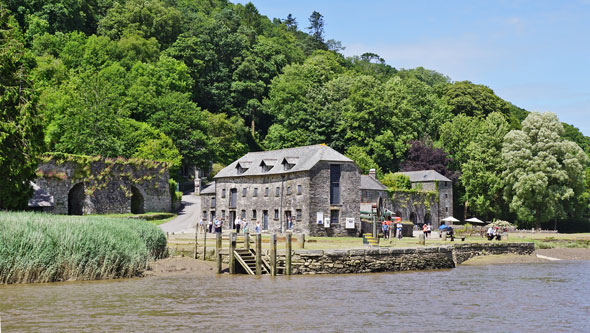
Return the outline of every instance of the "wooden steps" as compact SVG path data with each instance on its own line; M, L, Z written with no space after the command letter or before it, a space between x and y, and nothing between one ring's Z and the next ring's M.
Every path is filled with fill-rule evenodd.
M379 237L375 238L371 236L365 235L363 235L363 244L370 246L379 246Z

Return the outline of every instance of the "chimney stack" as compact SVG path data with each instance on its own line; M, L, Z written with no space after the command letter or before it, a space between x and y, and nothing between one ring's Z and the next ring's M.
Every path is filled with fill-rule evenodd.
M376 179L376 169L370 169L369 172L369 176L375 179Z

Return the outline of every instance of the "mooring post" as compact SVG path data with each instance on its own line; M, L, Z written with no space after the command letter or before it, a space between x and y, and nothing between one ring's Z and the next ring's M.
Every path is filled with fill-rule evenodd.
M207 240L207 230L205 227L203 230L204 234L203 241L203 260L206 260L206 256Z
M250 248L250 240L249 233L247 230L246 233L244 235L245 241L244 239L245 243L245 247L249 252Z
M277 273L277 248L276 250L277 240L276 235L274 232L271 236L270 248L271 256L270 260L271 262L271 275L276 277Z
M198 222L195 226L195 254L193 258L198 259L199 259L199 225Z
M234 251L236 247L236 233L234 232L230 232L229 237L230 237L229 242L229 270L230 274L235 274L235 260Z
M377 215L373 214L373 224L372 237L376 239L377 239L377 231L376 216Z
M261 252L262 254L262 239L261 241L262 235L260 234L256 234L256 246L255 244L256 250L256 275L261 275L262 271L261 265L262 257Z
M447 232L446 231L442 231L442 240L445 241L446 241L447 236Z
M215 252L216 258L217 268L217 272L219 275L222 271L222 258L221 253L222 241L222 237L221 233L216 233L216 248Z
M421 245L425 245L425 237L424 233L423 233L419 235L419 244Z
M291 266L292 246L292 234L287 232L286 237L286 247L285 274L287 275L291 275Z
M302 249L304 249L305 243L305 234L302 233L297 236L297 248Z

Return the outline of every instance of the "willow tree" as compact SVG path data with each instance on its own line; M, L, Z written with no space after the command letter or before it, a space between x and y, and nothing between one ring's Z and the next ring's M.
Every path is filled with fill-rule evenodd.
M512 130L505 137L502 150L502 159L505 164L505 169L502 175L504 182L504 197L509 204L510 210L517 214L518 218L526 222L534 222L536 228L540 228L542 222L565 218L568 210L578 196L584 189L584 169L587 163L587 158L582 149L576 144L563 138L564 128L554 113L531 113L522 124L522 130Z
M37 156L42 144L42 130L40 119L37 114L36 104L37 98L27 74L34 65L34 57L25 49L22 36L18 30L16 21L10 18L6 11L0 7L0 180L0 209L21 209L25 207L31 194L30 181L34 179L37 165Z

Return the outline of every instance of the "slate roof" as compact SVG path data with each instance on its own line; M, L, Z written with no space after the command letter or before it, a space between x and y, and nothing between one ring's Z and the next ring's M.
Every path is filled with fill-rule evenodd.
M319 161L338 162L346 162L353 163L352 160L326 145L321 144L319 145L314 145L259 152L251 152L243 156L220 171L214 178L236 177L247 176L258 176L284 174L303 171L307 171L314 167ZM263 171L262 164L269 167L268 171ZM289 164L290 168L286 170L283 164Z
M204 188L199 192L200 195L205 194L215 194L215 182L211 182Z
M408 176L411 182L422 182L441 181L450 182L451 180L439 173L434 170L424 170L420 171L416 171L400 172L400 173Z
M361 175L360 189L363 190L385 190L388 188L387 187L371 176L367 175Z
M45 190L41 188L35 183L31 182L32 187L34 192L32 198L28 202L28 207L54 207L54 197Z

